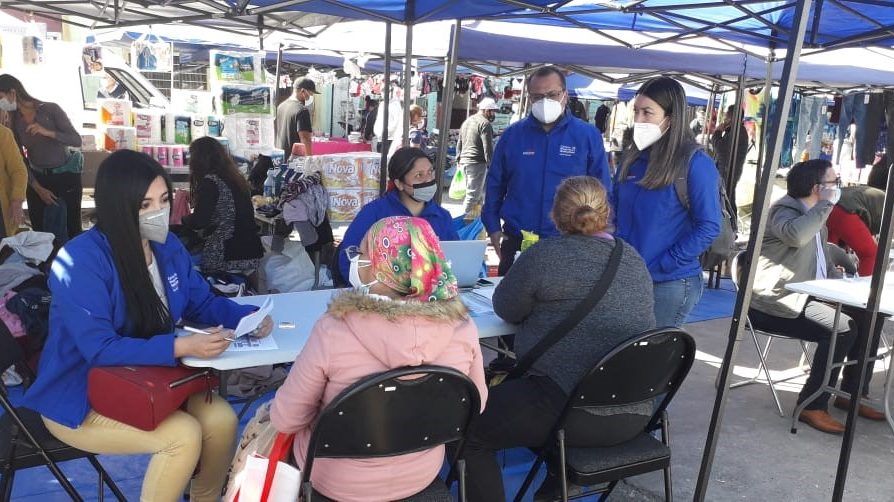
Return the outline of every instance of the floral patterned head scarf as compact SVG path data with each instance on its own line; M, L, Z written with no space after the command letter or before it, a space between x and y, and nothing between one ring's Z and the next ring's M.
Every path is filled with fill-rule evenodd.
M378 281L404 295L406 299L425 302L451 299L457 296L458 290L456 279L441 250L438 238L427 221L421 218L398 216L381 219L370 228L365 237L368 256Z

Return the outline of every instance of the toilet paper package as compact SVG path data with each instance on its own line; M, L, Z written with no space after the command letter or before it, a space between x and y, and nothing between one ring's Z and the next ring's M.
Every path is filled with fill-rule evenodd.
M185 147L181 145L171 145L169 148L169 167L176 168L183 168L185 164Z
M155 110L136 110L133 112L134 126L137 132L137 137L142 144L157 144L163 142L162 131L163 114L159 111Z
M359 190L361 186L360 181L361 181L360 166L353 155L346 155L334 154L332 155L326 155L321 157L323 178L323 184L328 189L334 189L338 188Z
M103 145L106 150L111 151L126 149L137 150L137 145L136 128L123 126L107 126L103 131Z
M353 221L363 204L362 199L362 191L355 189L327 188L329 199L329 205L328 214L330 222L349 222Z
M213 115L209 115L207 119L207 135L215 137L220 137L222 134L222 122L219 116Z
M166 167L170 167L169 146L167 145L157 145L155 151L156 155L156 159L161 166Z
M372 153L368 154L361 153L356 156L357 161L360 165L361 181L361 187L365 190L372 190L378 193L380 181L379 179L381 171L381 155Z
M369 189L365 188L361 190L361 204L365 205L379 198L379 189Z
M163 117L163 135L162 142L166 144L171 144L175 143L175 119L176 115L173 113L165 113Z
M101 98L97 100L97 107L99 115L99 125L114 126L131 126L131 101L122 99L111 99Z
M191 140L194 140L208 135L207 116L192 115L190 132Z
M272 88L267 85L258 85L228 84L221 87L221 107L223 115L229 115L241 113L252 114L271 114L275 111L272 101Z

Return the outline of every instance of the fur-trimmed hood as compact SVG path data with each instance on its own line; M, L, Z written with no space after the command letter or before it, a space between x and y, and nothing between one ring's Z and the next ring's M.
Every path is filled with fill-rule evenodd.
M352 290L348 290L335 295L328 307L327 313L336 318L343 318L349 313L353 312L378 314L390 321L395 321L405 317L417 317L435 321L450 322L468 320L468 310L458 296L450 300L430 302L400 301L389 301L375 298Z
M406 365L416 365L435 360L461 331L475 328L468 315L468 310L458 297L451 300L432 302L412 302L390 301L368 296L353 290L336 294L329 305L326 315L344 326L369 353L388 367L393 368Z

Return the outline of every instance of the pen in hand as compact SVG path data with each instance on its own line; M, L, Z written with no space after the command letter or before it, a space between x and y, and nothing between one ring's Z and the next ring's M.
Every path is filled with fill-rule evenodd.
M185 331L198 334L212 335L210 334L213 334L207 331L191 327L192 326L184 326L182 327ZM229 342L234 342L235 338L224 337L224 340L231 341Z

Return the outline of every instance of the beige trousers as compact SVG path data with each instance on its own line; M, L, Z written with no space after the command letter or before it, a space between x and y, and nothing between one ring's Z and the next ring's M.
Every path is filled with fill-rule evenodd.
M234 451L238 421L230 404L215 394L208 404L205 393L199 393L189 398L185 411L176 411L152 431L144 431L103 416L91 410L79 428L71 429L46 418L42 418L50 433L63 442L78 449L99 454L153 454L143 481L140 501L145 502L176 502L181 500L185 489L198 465L200 470L191 484L190 495L192 502L219 501L224 482Z

